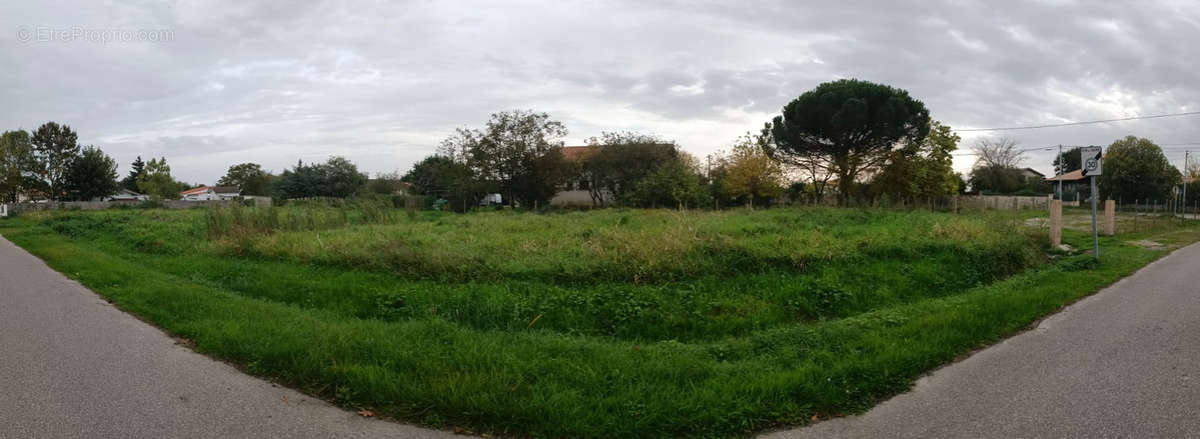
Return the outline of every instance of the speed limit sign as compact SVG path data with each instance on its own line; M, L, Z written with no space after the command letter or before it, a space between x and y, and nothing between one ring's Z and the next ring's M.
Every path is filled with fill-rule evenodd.
M1080 148L1082 171L1082 176L1097 176L1102 174L1102 154L1101 147L1097 146L1089 146Z

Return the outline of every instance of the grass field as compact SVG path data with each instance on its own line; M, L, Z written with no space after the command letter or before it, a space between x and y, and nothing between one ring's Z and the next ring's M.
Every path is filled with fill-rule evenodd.
M263 209L66 211L32 214L0 222L2 235L131 312L193 343L197 350L239 364L250 373L275 379L350 406L437 427L455 427L518 436L624 437L631 436L731 436L865 409L881 398L906 389L919 374L1018 330L1042 316L1128 274L1176 246L1200 239L1200 228L1164 220L1102 242L1103 260L1095 264L1088 255L1047 254L1044 231L1027 225L1039 212L962 214L814 208L759 211L693 212L613 210L554 214L495 212L460 215L363 207L349 209L311 206ZM1080 248L1090 248L1090 235L1068 229L1064 239ZM1165 248L1130 244L1152 238Z

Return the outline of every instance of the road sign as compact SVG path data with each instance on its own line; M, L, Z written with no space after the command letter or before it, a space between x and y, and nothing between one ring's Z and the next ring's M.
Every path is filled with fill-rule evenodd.
M1095 176L1102 175L1102 154L1101 147L1097 146L1090 146L1080 148L1082 170L1082 176Z
M1089 177L1091 193L1093 248L1094 257L1098 258L1099 251L1098 244L1097 223L1096 216L1098 193L1096 183L1096 177L1102 174L1102 149L1098 146L1089 146L1080 148L1081 160L1081 174L1085 177Z

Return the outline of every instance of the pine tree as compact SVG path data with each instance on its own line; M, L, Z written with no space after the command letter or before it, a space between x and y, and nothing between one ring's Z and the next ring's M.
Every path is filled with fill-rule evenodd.
M139 191L138 184L138 179L142 177L145 173L145 163L139 155L131 164L131 169L129 173L121 182L121 187L130 191L137 192Z

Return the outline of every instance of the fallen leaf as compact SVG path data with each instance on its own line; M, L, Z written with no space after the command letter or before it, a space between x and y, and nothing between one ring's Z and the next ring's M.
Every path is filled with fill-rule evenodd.
M372 411L365 409L363 409L357 412L359 416L366 417L373 417L374 413Z

